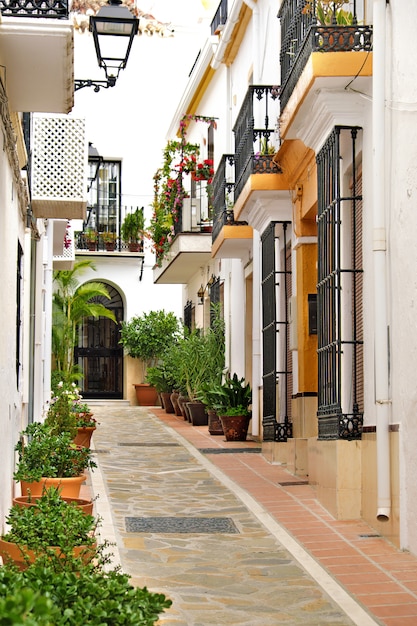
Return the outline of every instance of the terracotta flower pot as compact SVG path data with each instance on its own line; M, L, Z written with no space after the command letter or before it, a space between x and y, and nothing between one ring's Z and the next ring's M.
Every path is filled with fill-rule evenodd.
M82 510L85 514L89 515L93 515L93 504L92 500L88 500L77 498L69 498L65 497L61 498L68 503L73 503ZM41 496L16 496L13 500L13 504L22 507L28 507L37 505L37 501Z
M169 392L161 392L161 396L163 404L164 410L165 408L166 413L174 413L174 407L171 400L171 393Z
M251 417L247 415L229 416L222 416L221 414L220 418L226 441L244 441L246 440L249 424Z
M220 419L216 411L212 410L208 410L208 430L211 435L224 435L222 424Z
M190 416L191 422L193 426L203 426L208 424L208 417L206 412L205 405L201 402L188 402L186 404Z
M178 403L178 399L179 395L178 392L174 391L171 395L171 401L174 408L175 415L180 416L182 415L181 409Z
M13 563L21 570L26 569L29 563L33 563L37 557L36 553L25 546L21 546L11 542L6 541L0 537L0 556L3 560L3 564L8 563ZM85 546L76 546L73 550L73 554L76 558L82 556L87 564L93 558L96 551L95 547ZM58 555L60 555L60 548L52 546L50 548Z
M140 406L158 406L158 395L156 389L148 384L143 383L141 384L134 384L136 395L137 401Z
M90 448L91 440L93 433L96 429L96 427L79 427L77 434L73 440L75 445L87 448Z
M67 478L54 478L44 477L39 481L31 482L21 481L21 491L24 496L30 495L35 496L40 496L45 488L54 487L59 489L61 497L75 498L79 498L81 485L86 479L85 473L81 475Z

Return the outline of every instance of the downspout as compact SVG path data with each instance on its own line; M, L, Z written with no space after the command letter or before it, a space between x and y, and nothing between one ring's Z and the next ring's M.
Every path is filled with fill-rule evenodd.
M226 48L231 38L235 25L239 20L239 15L243 0L236 0L233 4L230 14L228 15L225 27L219 36L219 41L211 63L212 69L216 70L221 66Z
M262 370L261 366L261 304L262 300L261 295L261 269L260 256L261 252L260 245L260 236L258 231L253 228L253 273L252 271L253 279L252 313L253 317L252 322L252 436L259 436L260 432L260 407L259 402Z
M252 49L253 47L252 57L254 61L253 72L253 82L256 86L260 80L260 69L259 47L258 42L259 34L259 8L257 2L254 2L254 0L243 0L246 5L252 10Z
M247 5L253 11L253 44L254 72L253 80L255 84L259 79L259 55L257 51L258 47L257 48L259 17L259 10L256 2L252 0L236 0L233 4L225 26L219 37L219 41L211 63L212 69L217 70L223 61L224 54L227 46L231 39L235 26L239 21L239 15L243 3Z
M386 0L374 0L373 76L372 127L373 157L373 249L374 271L374 322L375 400L377 461L377 520L388 521L391 513L391 492L389 426L390 422L388 329L387 302L386 237L386 220L385 147L385 74Z

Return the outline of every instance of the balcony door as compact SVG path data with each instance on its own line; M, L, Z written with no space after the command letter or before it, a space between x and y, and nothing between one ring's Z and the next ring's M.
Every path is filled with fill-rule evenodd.
M78 338L78 345L75 349L74 356L75 363L80 367L83 377L80 382L81 394L87 399L123 399L123 347L119 345L120 331L120 323L124 318L123 302L119 292L113 287L106 284L111 300L100 297L95 300L112 310L117 320L116 325L112 320L102 317L96 319L92 317L86 318L79 329Z

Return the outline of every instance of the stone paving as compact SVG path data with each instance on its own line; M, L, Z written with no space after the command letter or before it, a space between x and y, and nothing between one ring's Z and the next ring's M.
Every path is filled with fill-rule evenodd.
M198 453L192 454L181 442L181 437L166 426L146 408L96 406L93 411L100 424L93 438L96 459L99 466L91 478L93 493L99 495L96 504L97 512L104 517L102 534L117 541L116 556L125 571L132 576L132 583L166 594L174 604L160 619L163 626L202 626L215 625L258 626L297 625L312 626L348 626L354 623L265 527L247 506L208 469L208 461Z

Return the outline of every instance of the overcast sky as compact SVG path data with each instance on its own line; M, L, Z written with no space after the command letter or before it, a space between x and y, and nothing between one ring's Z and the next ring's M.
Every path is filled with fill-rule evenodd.
M138 8L143 11L151 14L160 21L164 22L168 22L180 27L198 23L199 19L203 17L207 17L208 12L212 15L220 0L209 0L136 0Z

